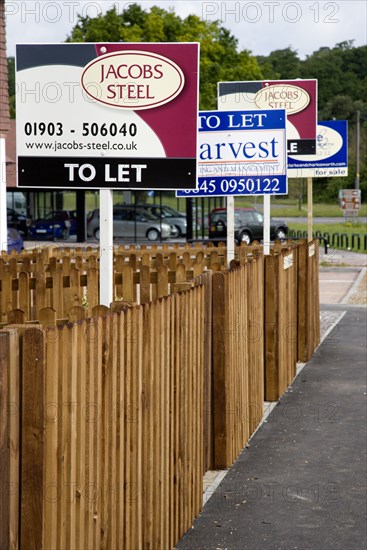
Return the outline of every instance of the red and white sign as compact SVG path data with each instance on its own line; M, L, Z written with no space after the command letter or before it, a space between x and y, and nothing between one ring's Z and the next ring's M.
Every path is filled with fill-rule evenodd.
M95 44L71 43L42 45L30 44L17 46L17 65L16 82L18 186L25 188L144 189L192 189L196 187L196 167L199 47L198 43L101 43Z
M230 82L218 82L218 106L219 110L244 109L250 110L259 109L285 109L287 114L287 125L286 129L288 146L288 153L294 155L308 155L316 153L317 120L317 80L313 79L300 80L258 81Z

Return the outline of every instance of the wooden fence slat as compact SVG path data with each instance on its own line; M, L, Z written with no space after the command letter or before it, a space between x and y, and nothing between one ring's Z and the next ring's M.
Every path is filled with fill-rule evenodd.
M86 310L84 307L80 306L73 306L69 311L68 318L69 322L74 323L75 323L82 320L86 318Z
M159 299L164 297L168 295L168 267L165 265L161 265L157 270L157 275L158 279L157 286L157 298Z
M133 302L135 301L135 296L133 278L133 268L129 265L124 265L122 270L123 280L123 287L122 296L124 301L128 301Z
M8 324L24 324L26 320L26 316L24 311L20 309L15 309L10 311L9 310L7 317Z
M126 344L125 337L125 314L121 312L117 315L116 340L118 342L117 351L117 374L115 399L116 401L116 483L118 497L116 500L116 516L117 520L116 531L116 548L122 548L124 543L125 511L126 513L124 498L125 476L124 466L125 448L125 423L124 410L125 406L124 395L125 373L126 364L125 363L125 348Z
M142 265L140 271L140 303L143 304L147 303L151 300L150 277L150 267L146 265Z
M13 329L11 332L4 331L0 332L0 418L2 419L0 427L0 483L1 487L0 496L0 549L18 550L19 545L19 490L20 486L19 471L19 431L20 407L19 390L20 386L19 355L19 334Z
M7 312L13 309L12 290L12 278L10 273L4 272L0 276L1 291L0 296L0 321L6 321L7 316Z
M26 548L30 550L43 548L43 507L46 503L44 469L45 420L44 415L45 403L45 333L41 328L29 328L24 331L22 349L22 430L21 453L26 459L21 462L21 496L20 500L21 514L20 548Z
M203 427L205 438L203 448L203 476L206 471L214 469L214 463L213 420L213 384L212 361L212 348L213 342L212 338L213 334L212 329L212 310L213 306L212 301L212 272L208 271L205 275L201 276L200 280L204 287L204 333L203 337L204 345L203 355L204 355L203 389L204 397L203 404L204 410Z
M78 435L78 439L76 451L76 484L75 505L76 523L77 527L76 532L76 548L86 548L85 530L86 530L85 520L86 510L86 469L87 447L87 424L88 420L87 413L87 406L88 402L87 393L87 381L88 377L87 370L87 348L88 342L84 339L85 334L84 329L86 326L86 322L79 322L76 326L75 332L76 344L76 356L79 362L79 366L76 371L76 398L77 406L76 427Z
M44 547L53 550L57 550L57 511L59 496L61 493L61 484L58 478L57 456L58 436L58 423L61 410L60 404L58 399L59 353L59 330L55 325L47 327L46 334L46 347L45 396L46 408L44 413L46 422L45 441L45 479L47 504L44 510Z
M224 274L215 272L212 277L213 293L213 298L212 302L213 308L213 403L214 425L214 455L215 469L225 468L227 464L227 436L226 415L227 407L225 387L225 360L227 351L226 344L226 338L223 329L224 325L225 303L225 285Z
M278 309L279 305L277 299L276 290L278 286L279 272L278 263L279 265L279 256L272 254L265 257L265 352L265 401L273 401L277 399L278 391L278 382L277 365L279 340L278 313Z

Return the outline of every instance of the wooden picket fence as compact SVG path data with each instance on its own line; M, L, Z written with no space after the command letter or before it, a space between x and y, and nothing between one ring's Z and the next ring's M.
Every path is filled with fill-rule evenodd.
M298 361L303 362L309 361L313 353L320 343L320 310L319 287L319 242L317 239L311 242L302 241L297 249L298 253L298 294L297 298L298 310L298 332L297 336L298 354Z
M228 270L218 251L197 249L183 260L185 251L173 258L172 251L153 251L148 257L138 251L115 256L115 289L121 297L109 307L80 303L81 287L91 296L88 278L98 283L98 267L92 254L80 261L78 254L25 259L43 271L25 270L21 259L3 260L0 276L0 299L3 323L0 332L0 482L3 489L0 498L0 548L42 549L172 549L201 510L203 475L207 470L230 467L262 420L264 399L277 400L295 376L297 359L313 353L319 342L318 263L318 241L276 244L265 258L259 245L237 247L235 259ZM21 298L30 291L28 310L11 307L23 305Z
M263 353L264 339L263 335L264 309L263 256L258 254L244 264L235 261L230 271L213 273L213 383L214 439L214 468L227 468L233 463L259 424L263 415L264 397L264 368Z
M7 484L1 494L0 523L1 548L46 549L96 548L163 549L171 548L189 527L202 506L203 460L203 402L204 287L200 286L188 292L176 294L154 303L128 308L124 311L61 327L15 326L1 332L2 418L6 429L1 431L0 450L1 477Z
M297 353L297 317L298 313L297 294L298 260L297 250L299 246L274 246L265 260L265 397L266 401L277 401L291 383L296 373Z
M68 317L71 310L77 307L85 307L87 316L91 316L94 308L99 305L99 263L95 249L88 250L84 256L69 248L63 255L53 248L48 247L19 255L11 255L0 259L0 323L7 323L9 312L13 310L23 310L26 321L38 320L40 310L49 307L54 308L59 318ZM130 250L117 250L114 259L114 298L121 301L136 303L146 303L190 287L188 283L207 270L220 270L226 263L226 257L221 248L210 247L205 251L198 247L166 248L159 249L138 250L134 253Z

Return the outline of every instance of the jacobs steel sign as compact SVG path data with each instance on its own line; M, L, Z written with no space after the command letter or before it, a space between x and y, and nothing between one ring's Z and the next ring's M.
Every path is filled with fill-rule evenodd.
M286 114L284 110L252 111L203 111L199 113L198 162L198 187L194 190L185 190L177 191L176 195L181 197L204 196L213 196L287 194L286 159Z
M185 81L183 72L179 66L167 58L149 52L126 51L102 56L87 65L82 74L81 83L84 90L92 99L104 104L122 109L131 109L138 110L158 107L175 99L183 89Z
M96 44L36 44L18 45L16 52L16 84L18 186L25 188L64 188L155 189L191 189L196 187L196 159L198 92L198 69L199 47L197 43L100 43Z
M315 154L316 148L317 102L317 80L313 79L298 80L264 81L218 82L218 109L222 110L235 109L259 109L263 110L272 109L285 109L287 113L287 146L288 154L299 155L308 155Z

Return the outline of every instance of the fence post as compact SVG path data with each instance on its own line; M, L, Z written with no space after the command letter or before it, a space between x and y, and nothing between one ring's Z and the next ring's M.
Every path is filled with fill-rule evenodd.
M265 401L275 401L279 398L278 391L279 378L278 367L279 345L279 329L278 325L279 313L279 261L280 255L275 253L273 249L271 254L264 257L265 263L265 351L264 355L265 363Z
M228 462L227 457L228 441L226 411L227 411L226 378L226 371L225 369L228 344L226 337L225 318L226 305L225 286L225 275L221 272L214 272L212 277L213 297L213 399L214 429L214 466L218 469L227 467Z
M303 362L307 360L308 353L307 348L307 332L308 328L307 315L307 307L308 303L307 299L308 265L307 258L308 260L308 247L306 241L301 241L298 246L298 286L297 325L298 335L297 342L298 350L297 357L299 361Z
M19 337L16 330L0 332L0 418L1 422L0 437L0 549L17 549L19 545L19 491L20 487L19 472L19 411L20 402L19 389Z
M204 432L203 461L204 470L203 475L206 471L214 469L213 415L213 383L212 360L213 330L212 322L213 318L212 307L213 309L213 298L212 275L212 271L208 271L199 277L200 282L204 285L204 363L203 367L204 371L204 424L203 428Z
M22 458L21 465L21 496L21 515L20 548L26 548L30 550L38 550L43 548L43 508L46 496L44 479L45 409L45 332L39 328L30 328L25 330L23 338L22 369L22 431L21 454Z

